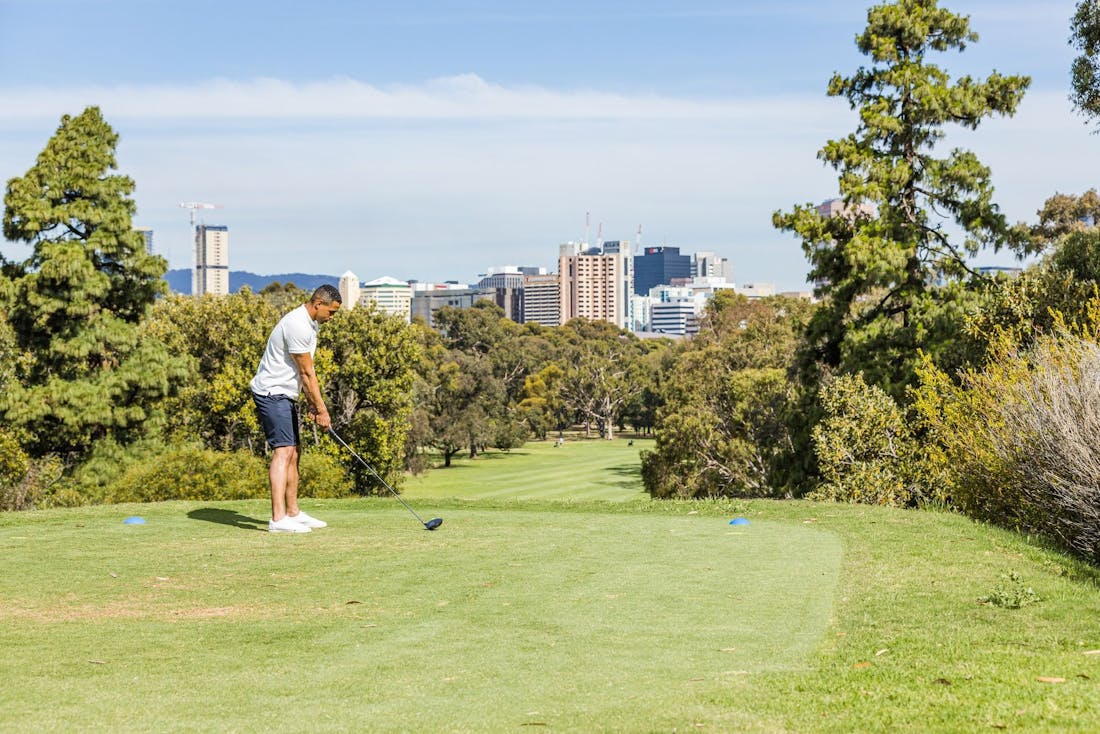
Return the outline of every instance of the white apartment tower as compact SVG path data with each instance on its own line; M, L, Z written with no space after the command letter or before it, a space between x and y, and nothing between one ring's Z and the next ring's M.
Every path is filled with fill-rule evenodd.
M349 270L342 275L339 280L338 289L341 296L343 308L347 310L354 309L358 303L360 295L360 283L357 276Z
M229 295L228 227L200 224L195 227L195 254L192 278L192 295L199 296L207 294L218 295Z

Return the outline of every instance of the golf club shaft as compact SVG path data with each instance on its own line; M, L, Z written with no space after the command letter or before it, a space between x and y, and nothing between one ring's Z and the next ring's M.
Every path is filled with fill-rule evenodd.
M380 482L413 514L416 519L426 526L426 524L418 514L375 470L330 427L327 431L342 445Z

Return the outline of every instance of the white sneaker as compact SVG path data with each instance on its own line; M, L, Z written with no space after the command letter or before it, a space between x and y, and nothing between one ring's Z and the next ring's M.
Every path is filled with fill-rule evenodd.
M273 520L269 521L269 532L276 533L280 532L295 533L303 533L310 532L311 528L293 520L289 516L277 521Z
M309 528L322 528L327 527L327 523L311 516L303 511L301 511L295 516L288 516L286 517L294 522Z

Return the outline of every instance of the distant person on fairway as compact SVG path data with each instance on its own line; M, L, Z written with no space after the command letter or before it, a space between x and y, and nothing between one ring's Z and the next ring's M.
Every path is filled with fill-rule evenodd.
M313 362L319 325L329 321L339 309L342 301L339 291L331 285L323 285L317 289L306 303L286 314L273 329L255 375L250 386L267 442L273 450L269 473L272 515L269 525L269 532L305 533L314 528L326 527L326 523L301 511L298 504L300 440L297 401L303 390L310 407L307 414L324 430L331 428L331 419L323 399Z

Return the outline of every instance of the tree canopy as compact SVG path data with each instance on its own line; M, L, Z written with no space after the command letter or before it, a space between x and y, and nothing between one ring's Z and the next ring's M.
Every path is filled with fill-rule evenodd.
M993 73L983 81L967 76L955 79L929 59L934 52L961 51L977 39L966 18L939 7L936 0L903 0L871 7L866 28L856 39L857 46L872 62L846 77L836 73L829 82L828 95L845 97L860 117L856 131L841 139L828 141L818 156L838 171L843 206L829 215L808 204L774 216L775 226L798 234L811 265L810 275L825 303L808 324L802 371L813 383L819 370L864 371L868 380L898 397L913 383L919 349L938 355L951 350L955 324L971 299L966 283L979 277L968 263L981 249L1009 247L1020 255L1031 250L1032 239L1009 224L994 202L990 172L972 152L957 148L940 158L934 153L949 124L973 130L988 116L1014 114L1030 79Z
M1088 120L1095 121L1100 115L1100 5L1094 0L1079 0L1071 24L1070 44L1081 53L1073 61L1071 69L1072 94L1071 99L1076 109Z
M115 153L118 137L96 108L90 107L76 117L64 116L57 131L25 175L7 181L3 226L5 238L30 244L34 251L25 262L4 264L12 295L7 316L23 354L17 379L11 380L0 401L7 422L25 432L29 444L36 453L80 454L95 440L109 437L125 442L138 437L162 398L171 393L186 373L184 362L170 355L164 344L143 334L140 326L156 296L164 291L165 260L146 252L142 236L132 228L134 182L129 177L112 173L117 167Z

